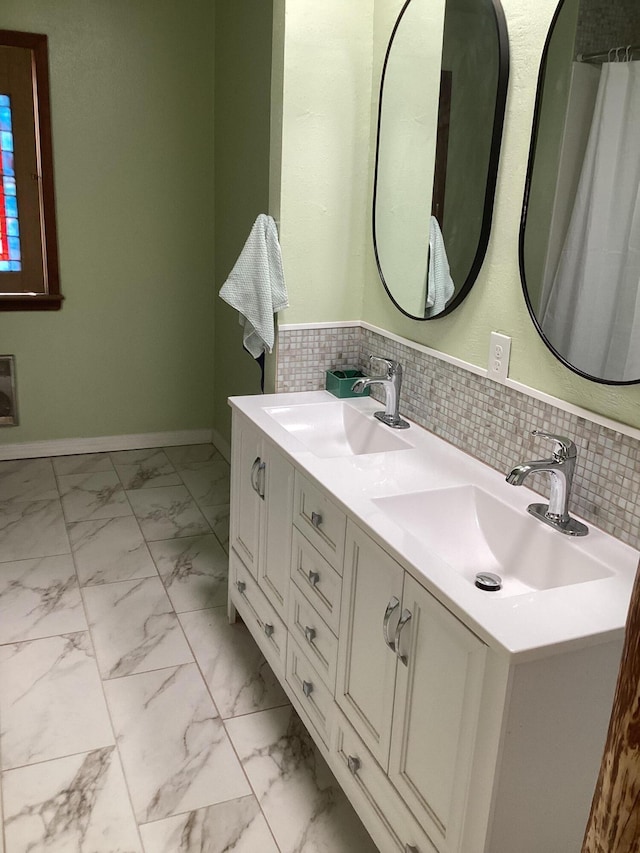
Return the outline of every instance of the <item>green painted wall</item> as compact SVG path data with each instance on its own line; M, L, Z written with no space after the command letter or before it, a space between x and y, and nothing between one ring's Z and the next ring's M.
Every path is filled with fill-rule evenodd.
M327 62L309 48L307 65L288 66L286 59L289 44L294 50L300 42L300 20L304 21L305 33L323 33L322 46L331 43L325 35L327 3L311 7L302 0L287 0L287 17L292 26L291 36L285 36L284 130L283 151L302 139L306 152L320 151L316 173L300 170L300 160L283 159L283 192L289 192L283 211L285 270L290 259L295 273L289 280L291 306L282 322L296 323L360 319L483 368L487 367L490 331L500 331L512 337L510 378L612 419L640 428L640 386L616 387L601 385L580 378L555 359L539 337L528 314L521 288L518 260L518 238L539 63L557 0L502 0L509 31L511 67L506 116L491 238L484 266L470 295L456 311L444 318L422 323L405 318L389 301L377 274L369 224L375 121L366 142L361 138L362 110L367 103L371 120L376 107L379 72L386 42L372 25L379 9L392 0L358 0L359 27L349 38L349 19L343 5L333 11L333 42L341 47L341 64ZM303 268L301 249L321 233L323 253L314 245L312 263ZM364 73L367 36L370 40L373 74L367 83ZM339 149L341 156L331 161L322 153ZM343 256L362 261L351 265L336 262ZM341 223L330 231L326 225L337 214ZM345 199L358 202L354 207L344 203ZM329 144L320 145L329 135Z
M215 288L217 293L234 265L257 215L269 212L269 156L272 25L272 3L264 0L216 0L215 82L216 119L215 124ZM226 399L231 395L260 393L260 371L256 362L242 347L242 329L238 321L238 313L216 296L215 349L215 396L214 429L229 441L231 412Z
M43 32L49 36L56 189L62 290L66 298L60 313L0 313L0 352L16 354L21 426L0 429L0 442L18 442L212 427L213 413L214 307L213 209L213 59L214 25L212 0L176 3L171 0L3 0L0 9L0 28Z

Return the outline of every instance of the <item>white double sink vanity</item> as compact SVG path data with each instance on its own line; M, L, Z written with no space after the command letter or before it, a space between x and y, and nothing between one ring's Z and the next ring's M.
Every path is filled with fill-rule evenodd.
M505 483L506 477L412 423L410 430L394 431L372 418L379 404L371 398L340 400L325 391L232 398L233 417L229 611L241 615L379 849L391 853L579 853L605 741L638 552L595 528L583 539L564 536L527 514L527 505L540 496ZM477 572L497 573L503 581L500 591L485 591L474 585Z

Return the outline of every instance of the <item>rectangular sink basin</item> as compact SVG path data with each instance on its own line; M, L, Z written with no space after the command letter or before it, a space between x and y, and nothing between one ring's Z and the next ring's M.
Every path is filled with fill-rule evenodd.
M411 444L403 439L390 428L377 421L372 414L364 414L345 402L331 402L267 408L264 411L317 456L326 458L387 452L412 448Z
M613 574L608 567L587 553L584 540L578 541L542 524L522 509L512 507L479 488L466 484L462 486L374 499L376 506L404 531L432 549L457 572L474 585L477 572L488 572L499 575L502 580L502 590L495 592L477 592L489 596L508 596L583 583L609 577Z

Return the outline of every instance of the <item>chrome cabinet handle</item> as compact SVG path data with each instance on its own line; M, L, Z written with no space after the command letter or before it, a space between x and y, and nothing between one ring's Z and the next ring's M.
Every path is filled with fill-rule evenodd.
M264 461L260 461L257 470L257 475L256 480L257 484L257 488L256 490L260 498L263 500L265 499L265 480L266 464Z
M274 627L272 624L266 623L265 623L264 627L264 631L267 637L269 638L273 635L274 631Z
M314 571L309 571L308 575L309 581L314 588L318 584L320 580L320 576L318 572Z
M261 457L257 456L252 465L250 475L250 480L252 488L259 495L259 491L256 478L256 474L258 470L261 463Z
M312 643L316 636L316 630L312 627L306 626L304 630L305 637L308 643Z
M317 530L322 522L322 515L312 510L311 517L311 523Z
M313 685L311 682L303 681L303 685L302 686L303 692L306 697L309 697L313 691Z
M242 581L236 581L236 586L238 590L243 595L246 589L246 583Z
M399 599L393 596L390 600L386 608L383 620L383 635L385 643L395 654L397 652L394 640L391 640L389 636L389 622L391 617L395 610L399 607L400 603Z
M356 756L351 756L350 754L347 758L347 763L349 771L354 775L357 773L361 766L361 760Z
M394 644L396 653L401 662L406 666L408 665L408 659L406 655L402 655L400 651L400 636L405 626L412 619L412 613L406 608L402 613L402 614L395 631Z

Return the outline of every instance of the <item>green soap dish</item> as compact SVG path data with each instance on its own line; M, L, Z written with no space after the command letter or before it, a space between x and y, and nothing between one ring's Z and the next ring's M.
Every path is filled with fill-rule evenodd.
M356 369L349 369L337 370L326 370L326 390L339 398L344 398L360 396L368 396L370 391L369 387L365 388L362 394L357 394L352 391L352 386L356 379L365 377L363 373Z

